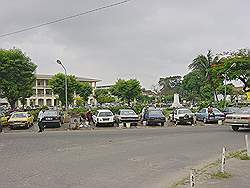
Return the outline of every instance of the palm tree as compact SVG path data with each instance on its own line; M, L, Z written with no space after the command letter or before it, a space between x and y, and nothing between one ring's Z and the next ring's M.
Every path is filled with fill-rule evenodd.
M216 89L213 78L212 77L212 69L213 65L218 64L219 59L218 56L213 57L211 50L209 50L206 56L202 54L195 58L191 64L189 66L190 69L200 71L204 77L205 78L207 79L210 85L213 90L213 95L215 96L216 100L216 102L218 102L218 98Z

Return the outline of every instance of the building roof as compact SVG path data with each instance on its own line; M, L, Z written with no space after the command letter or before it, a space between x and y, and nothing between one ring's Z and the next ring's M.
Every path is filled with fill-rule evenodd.
M78 81L87 82L99 82L102 80L96 79L87 78L81 77L76 77ZM50 79L55 75L50 75L40 74L36 74L37 79Z

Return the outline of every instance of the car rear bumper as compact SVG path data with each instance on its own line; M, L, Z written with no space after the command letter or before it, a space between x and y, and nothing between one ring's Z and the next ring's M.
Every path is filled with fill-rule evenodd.
M242 122L237 122L234 120L229 119L231 120L227 119L226 119L225 122L227 125L234 126L245 127L250 128L250 121Z
M52 127L57 127L61 125L61 124L60 120L54 120L52 121L42 121L41 124L45 127L49 127L47 128Z
M207 119L207 122L218 122L216 121L220 120L224 121L226 119L223 117L217 117L213 118L211 117Z
M150 123L165 123L166 121L167 120L159 119L147 119L149 120L144 120Z
M139 121L139 119L120 119L119 122L124 123L138 123Z

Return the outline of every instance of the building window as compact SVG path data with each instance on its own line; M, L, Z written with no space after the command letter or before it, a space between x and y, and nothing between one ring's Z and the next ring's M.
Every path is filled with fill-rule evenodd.
M38 89L37 92L38 96L40 96L44 97L44 90L42 89Z
M37 80L37 86L40 87L44 87L44 80Z
M45 86L48 87L49 86L48 81L49 80L45 80Z

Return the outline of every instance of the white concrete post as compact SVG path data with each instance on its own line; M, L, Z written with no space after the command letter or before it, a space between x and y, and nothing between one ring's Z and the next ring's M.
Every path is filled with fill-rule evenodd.
M224 173L225 171L225 167L226 159L225 155L226 157L226 149L224 146L222 149L221 162L221 173Z
M248 139L248 135L245 135L246 148L247 152L247 156L249 156L250 158L250 149Z
M190 187L194 187L195 185L195 169L191 169L190 172Z

